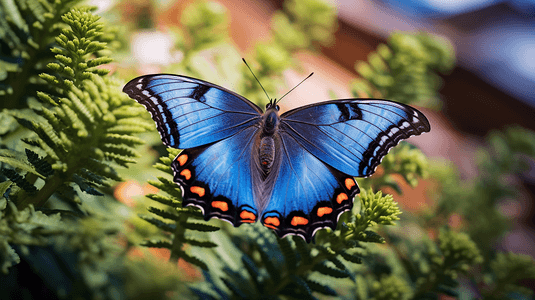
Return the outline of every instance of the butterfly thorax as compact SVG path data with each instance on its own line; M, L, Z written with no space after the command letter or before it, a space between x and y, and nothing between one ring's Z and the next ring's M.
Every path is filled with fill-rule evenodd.
M277 132L280 120L278 113L278 107L274 108L270 108L264 113L263 120L263 130L261 136L261 140L259 149L259 153L260 165L265 176L267 176L272 167L275 156L275 151L276 147L275 145L274 134Z

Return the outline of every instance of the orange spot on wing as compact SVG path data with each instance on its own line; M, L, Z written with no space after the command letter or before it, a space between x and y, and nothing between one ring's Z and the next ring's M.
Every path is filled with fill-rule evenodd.
M179 162L180 166L182 166L186 163L188 159L188 155L187 154L183 154L179 156L178 156L176 160Z
M242 222L253 223L256 221L256 216L255 214L245 210L242 210L240 214L240 219L241 217Z
M352 187L356 185L355 180L352 178L346 178L345 181L345 185L348 190L351 190Z
M200 196L201 197L203 197L205 194L205 189L201 187L196 186L192 186L191 188L190 186L190 190L191 192L196 194Z
M264 226L274 229L275 229L280 225L280 221L278 217L267 217L264 221Z
M344 201L348 200L348 198L347 194L343 193L340 193L336 198L337 203L340 204Z
M180 175L184 176L186 180L189 180L191 177L191 171L188 169L184 169L184 170L180 172Z
M298 216L294 216L291 221L291 225L294 226L304 225L308 224L309 221L306 218Z
M213 201L211 204L212 207L220 209L222 211L228 211L229 207L228 208L228 203L223 201Z
M323 217L324 215L332 213L333 209L330 207L319 207L317 211L317 216L319 217Z

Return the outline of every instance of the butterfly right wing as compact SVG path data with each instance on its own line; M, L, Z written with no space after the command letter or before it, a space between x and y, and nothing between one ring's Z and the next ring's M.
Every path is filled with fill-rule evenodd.
M253 155L260 131L259 126L252 126L241 130L232 136L211 144L183 150L171 164L174 174L174 181L182 187L183 193L183 206L195 206L201 209L206 220L213 217L227 221L236 226L246 223L254 223L257 219L258 213L255 199L258 195L255 191L255 185L258 185L258 177L252 176L255 169Z
M261 117L262 111L259 107L238 94L219 86L200 80L184 76L164 74L142 76L134 79L125 85L123 91L138 102L146 107L155 122L162 140L166 146L184 149L206 145L227 138L243 129L258 123Z

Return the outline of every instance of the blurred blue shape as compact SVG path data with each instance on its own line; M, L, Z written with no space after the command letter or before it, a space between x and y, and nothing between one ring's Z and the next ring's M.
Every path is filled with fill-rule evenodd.
M422 18L443 18L478 10L504 2L515 8L522 13L526 13L529 17L535 10L535 0L451 0L382 0L382 2L387 4L403 12L403 13Z
M472 46L473 51L482 51L475 55L479 57L475 63L474 70L480 77L512 95L535 107L535 24L501 24L493 27L481 33L474 38Z
M460 65L468 69L490 84L519 99L535 108L535 0L375 0L389 5L393 9L403 14L410 19L418 19L431 29L440 20L438 24L449 24L454 26L449 29L457 30L457 34L452 36L452 41L458 51L458 60ZM460 22L457 15L464 15Z

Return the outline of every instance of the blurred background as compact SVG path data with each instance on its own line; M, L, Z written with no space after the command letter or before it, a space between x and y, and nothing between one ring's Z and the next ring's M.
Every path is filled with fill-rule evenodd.
M293 58L299 60L300 70L284 70L285 85L277 88L278 93L269 97L279 97L311 72L316 73L282 102L283 109L290 109L309 103L331 99L333 94L339 98L352 97L348 87L357 74L354 62L367 60L368 56L395 31L427 32L443 38L450 42L456 54L456 67L448 74L442 76L441 110L421 108L431 121L433 132L409 140L431 157L440 157L453 161L465 181L477 176L476 150L484 145L484 137L494 130L516 125L535 130L535 0L474 0L442 1L430 0L382 1L356 0L351 1L328 1L338 10L338 25L333 42L312 51L298 51ZM176 38L172 35L172 28L180 25L180 17L190 1L148 1L144 0L122 1L92 0L102 14L115 17L137 28L129 41L133 55L124 60L136 70L136 75L166 71L167 65L180 61L182 54L175 49ZM256 44L270 39L271 20L276 11L283 9L283 0L247 1L218 0L229 16L229 30L231 41L245 58L253 52ZM535 192L535 173L532 162L530 170L518 176L523 197L504 201L500 208L502 213L517 220L502 245L506 249L535 256L533 221L533 196ZM417 210L422 206L426 185L419 185L417 190L409 190L396 198L405 208Z

